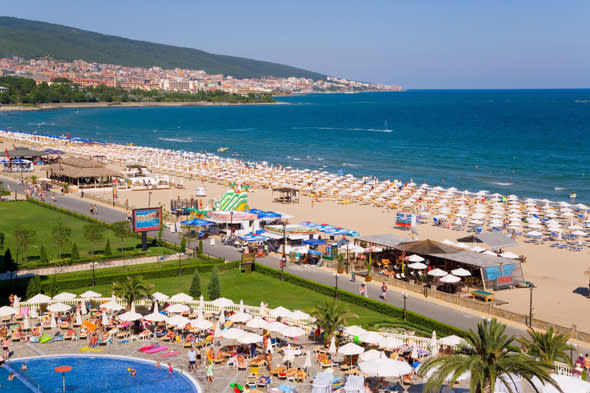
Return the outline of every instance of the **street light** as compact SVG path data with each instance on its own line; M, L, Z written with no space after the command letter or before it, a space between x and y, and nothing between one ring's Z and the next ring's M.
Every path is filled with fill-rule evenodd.
M403 320L406 321L407 315L407 302L408 294L404 293L402 293L403 301L404 301L403 310Z
M283 231L283 249L280 266L281 270L281 281L284 281L284 269L286 262L286 223L284 222L282 223Z
M90 262L89 264L92 268L92 282L91 286L94 287L95 287L95 266L99 263L97 262Z
M179 252L178 255L178 276L180 276L182 275L181 264L181 259L184 254L185 253Z
M532 324L533 312L533 290L535 287L533 283L531 283L529 284L530 294L530 300L529 319L529 327L532 327L533 323Z
M338 280L340 276L340 274L338 273L334 273L335 281L335 291L334 296L337 300L338 296Z

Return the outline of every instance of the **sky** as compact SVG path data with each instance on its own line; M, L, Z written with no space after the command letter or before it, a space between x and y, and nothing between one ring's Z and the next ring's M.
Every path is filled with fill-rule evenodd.
M545 0L498 1L383 0L366 1L296 0L207 1L193 0L153 1L148 0L52 1L23 1L2 3L0 14L66 25L92 31L135 39L200 49L210 52L276 62L349 79L399 85L409 89L546 88L590 88L590 0L551 1Z

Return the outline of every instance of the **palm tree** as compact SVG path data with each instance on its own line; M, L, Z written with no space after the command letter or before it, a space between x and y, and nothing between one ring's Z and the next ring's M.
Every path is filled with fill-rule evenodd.
M475 393L494 393L497 378L511 391L511 375L516 375L527 381L537 391L537 385L532 384L532 379L536 377L543 383L551 384L561 392L561 390L557 384L549 375L549 369L547 364L537 361L528 355L510 350L510 346L515 337L504 334L506 326L494 319L489 322L485 320L478 324L477 332L470 330L465 339L466 343L461 346L454 354L433 358L424 363L419 370L420 376L425 376L430 370L434 371L425 384L424 391L439 391L445 380L449 379L449 385L454 384L460 375L467 371L471 372L470 392Z
M324 342L326 343L330 341L334 333L338 327L345 324L350 319L359 317L358 316L350 312L349 309L342 304L338 303L334 300L327 301L316 306L312 312L312 315L316 318L318 325L324 329Z
M133 277L128 276L121 281L113 282L113 291L115 295L126 300L128 309L135 300L136 300L144 296L149 296L154 285L146 283L141 276L137 277L133 276Z
M519 341L522 345L528 349L528 354L537 358L548 365L552 365L556 361L562 362L571 365L572 363L567 351L571 351L575 348L567 342L570 336L568 335L555 334L552 326L546 333L541 333L536 331L532 328L530 329L528 338L521 338Z

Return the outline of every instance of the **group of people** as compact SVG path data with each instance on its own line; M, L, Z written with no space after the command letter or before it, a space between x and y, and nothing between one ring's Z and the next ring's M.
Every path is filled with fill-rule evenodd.
M369 298L368 297L368 288L366 284L362 282L359 288L359 292L360 296ZM385 282L382 282L381 291L380 295L378 296L383 300L385 300L388 288Z

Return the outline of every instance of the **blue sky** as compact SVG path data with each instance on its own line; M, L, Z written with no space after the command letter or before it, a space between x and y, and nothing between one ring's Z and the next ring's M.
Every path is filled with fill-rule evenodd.
M358 80L396 84L415 89L468 88L590 88L590 2L582 0L554 1L466 1L345 1L270 0L234 1L202 1L190 0L160 1L136 0L66 1L47 1L4 2L0 14L73 26L88 30L143 40L196 48L216 53L247 57L292 65L324 73Z

